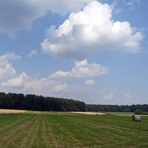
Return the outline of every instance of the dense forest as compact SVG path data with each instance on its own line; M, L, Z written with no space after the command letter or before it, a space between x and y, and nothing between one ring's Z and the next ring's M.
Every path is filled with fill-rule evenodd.
M84 102L70 99L59 98L51 97L47 97L39 96L31 94L23 95L25 94L8 93L0 92L0 108L11 109L19 109L28 110L47 111L82 111L101 112L137 112L139 113L144 112L148 112L148 105L144 104L146 105L101 105L85 104Z
M1 92L0 95L0 108L11 109L18 109L29 110L46 111L85 111L85 107L86 107L84 102L74 100L70 99L57 98L51 97L46 97L29 94L26 95L13 93L8 93L8 94Z

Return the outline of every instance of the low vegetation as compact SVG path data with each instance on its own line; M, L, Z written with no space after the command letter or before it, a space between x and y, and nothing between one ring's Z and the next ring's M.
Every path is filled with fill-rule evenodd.
M148 148L148 139L147 141L148 133L148 117L146 116L143 117L142 122L138 123L133 122L129 116L124 116L102 115L87 115L71 113L51 112L25 112L27 113L15 114L0 114L0 148L49 148L56 147L63 148L68 147L66 148L84 147L111 148L109 147L116 148L132 148L130 147L137 148Z

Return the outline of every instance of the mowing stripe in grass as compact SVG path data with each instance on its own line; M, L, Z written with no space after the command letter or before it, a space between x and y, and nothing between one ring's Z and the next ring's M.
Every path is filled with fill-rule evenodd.
M63 118L58 118L61 120L57 121L59 120L55 121L60 123L60 126L64 126L64 128L74 135L77 139L81 140L81 144L82 142L84 145L84 141L87 141L87 145L88 143L101 144L101 141L104 141L106 139L106 135L108 136L105 131L100 128L97 129L95 126L95 128L91 128L92 126L90 123L87 127L84 122L84 125L83 123L79 123L78 121L71 120L67 118L67 120L63 120L67 117ZM108 138L112 137L112 133L111 136ZM98 130L97 132L95 131ZM73 121L73 123L71 122Z
M52 147L56 148L60 148L61 146L61 142L60 144L59 140L54 133L52 128L51 125L52 124L48 121L48 117L46 114L45 119L45 126L46 132L44 133L46 133L45 137L47 138L45 138L48 145L48 143L52 144Z
M70 130L73 125L73 130L69 131L74 134L75 133L78 137L78 132L77 134L75 129L74 131L75 127L79 132L81 132L84 139L86 140L84 134L88 136L87 134L90 133L89 138L93 138L91 139L89 139L87 138L88 141L91 141L91 145L96 138L102 139L102 141L111 142L112 142L112 140L116 142L116 141L120 141L124 142L127 138L133 139L135 138L136 140L136 132L134 132L130 133L127 129L127 131L121 130L116 130L116 126L115 129L109 128L109 130L106 124L104 128L104 125L102 129L102 123L100 127L100 125L88 120L88 121L86 120L82 122L83 121L79 118L76 120L72 119L72 117L68 116L56 116L56 122L61 123L59 124ZM79 137L80 139L83 137ZM98 143L98 141L95 142ZM132 132L132 129L131 130ZM94 132L91 132L92 131ZM92 137L93 136L95 137Z
M121 140L121 139L117 137L117 139L115 142L115 144L117 140L118 142L119 140L120 145L128 143L131 143L132 141L132 145L142 143L142 139L143 141L143 142L147 140L146 137L148 137L148 133L147 130L145 131L138 130L138 128L135 129L134 128L138 126L134 124L130 121L126 123L127 125L125 126L128 126L129 123L130 125L133 124L133 128L127 128L122 129L122 128L120 125L113 126L116 131L116 128L119 128L123 130L120 130L122 131L117 134L118 136L122 134L124 136L123 138L125 139ZM112 126L113 123L111 121L110 126L108 122L108 124L104 124L106 127L111 126ZM97 123L95 124L100 124L100 121L98 119L100 117L96 118L97 120ZM141 122L139 125L138 123L139 128L142 127L142 126ZM145 129L148 129L148 126L145 126ZM89 120L89 123L91 123L93 122ZM111 131L112 133L114 132L112 131ZM108 129L107 131L109 131Z
M2 147L6 148L4 147L9 147L12 141L16 139L15 138L19 136L19 135L28 124L30 124L30 120L32 123L34 119L35 120L36 117L35 116L31 116L31 118L32 119L28 118L18 125L14 127L13 128L10 132L10 129L9 131L5 131L7 132L3 135L5 136L0 139L0 143L2 146Z
M30 148L31 148L34 142L36 133L37 131L37 126L39 121L39 117L37 115L35 119L29 128L27 129L25 129L25 133L22 134L24 134L23 138L24 137L22 140L21 144L21 148L27 148L25 147Z
M83 145L80 140L76 138L72 132L71 132L66 128L64 126L61 121L62 121L62 116L58 116L61 117L59 121L57 121L55 117L58 117L56 116L50 116L48 119L53 129L53 132L55 132L54 134L56 135L57 134L60 136L56 137L60 140L64 148L65 147L68 145L68 147L78 146L82 146Z
M23 123L25 121L30 119L30 117L31 119L33 115L31 116L25 116L20 119L18 119L15 121L11 123L7 123L4 125L0 127L0 133L5 134L7 133L8 130L10 132L11 129L12 131L15 126L16 128L18 124L19 125Z
M62 129L66 129L64 131L71 133L75 139L78 139L79 143L84 146L83 143L84 145L87 140L87 144L89 142L94 143L92 142L99 144L100 144L102 140L105 140L101 138L103 137L98 133L94 133L96 132L92 131L89 129L91 125L90 125L86 128L82 126L84 125L82 125L77 122L77 123L73 120L72 120L65 116L56 116L56 118L54 118L56 122L57 123L61 124L59 126L64 128ZM64 119L67 118L67 120Z

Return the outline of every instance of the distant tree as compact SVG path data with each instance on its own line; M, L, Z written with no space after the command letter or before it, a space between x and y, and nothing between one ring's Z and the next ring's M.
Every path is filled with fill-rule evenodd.
M136 109L134 113L139 115L143 114L143 110L141 109Z

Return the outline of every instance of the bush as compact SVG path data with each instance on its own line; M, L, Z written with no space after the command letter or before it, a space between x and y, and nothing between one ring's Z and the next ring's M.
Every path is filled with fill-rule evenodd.
M143 110L141 109L137 109L134 113L139 115L143 114Z

